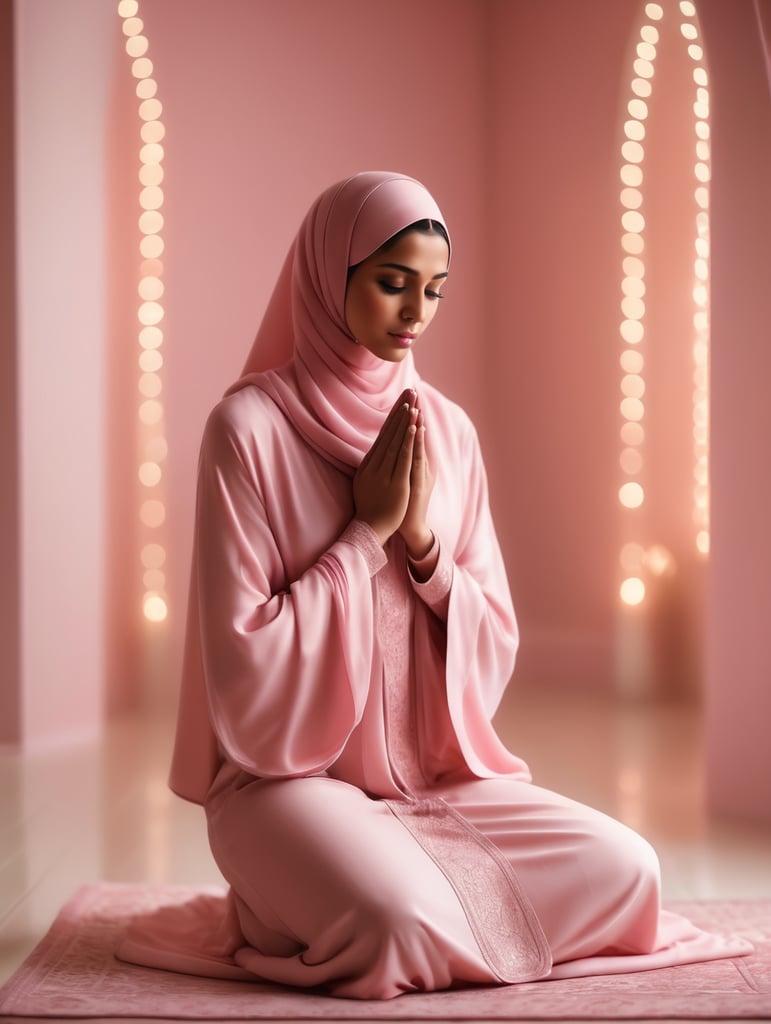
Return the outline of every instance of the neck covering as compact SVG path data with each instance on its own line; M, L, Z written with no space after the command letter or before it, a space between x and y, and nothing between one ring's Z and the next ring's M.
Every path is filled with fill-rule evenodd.
M424 186L409 176L387 172L362 172L335 184L320 195L308 212L289 251L240 378L227 394L249 385L257 386L271 397L313 449L351 476L374 441L390 408L404 389L416 386L419 380L411 351L400 362L386 362L356 343L346 324L344 311L348 269L371 255L396 233L418 220L429 219L445 224L438 206Z

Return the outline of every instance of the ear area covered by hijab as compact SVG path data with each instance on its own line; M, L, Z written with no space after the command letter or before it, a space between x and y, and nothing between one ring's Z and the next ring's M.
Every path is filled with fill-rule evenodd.
M351 476L375 439L387 412L405 388L416 386L419 380L411 352L398 363L383 361L355 342L345 323L345 294L349 268L365 259L399 231L418 220L429 219L445 224L439 207L423 185L409 176L387 172L362 172L330 187L312 205L291 245L240 379L229 389L228 395L247 386L257 386L269 395L313 449Z

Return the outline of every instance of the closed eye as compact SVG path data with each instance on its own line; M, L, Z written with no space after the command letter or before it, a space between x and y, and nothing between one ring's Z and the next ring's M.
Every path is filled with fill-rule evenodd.
M406 290L404 286L396 286L384 281L378 281L379 285L386 294L391 294L393 295L402 293ZM425 293L428 298L435 299L441 299L445 297L442 293L429 289L427 289Z

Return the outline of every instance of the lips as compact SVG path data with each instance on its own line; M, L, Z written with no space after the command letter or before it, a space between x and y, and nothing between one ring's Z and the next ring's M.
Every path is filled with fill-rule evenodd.
M397 343L403 347L410 347L414 342L417 336L416 334L404 333L391 333L391 336L395 339Z

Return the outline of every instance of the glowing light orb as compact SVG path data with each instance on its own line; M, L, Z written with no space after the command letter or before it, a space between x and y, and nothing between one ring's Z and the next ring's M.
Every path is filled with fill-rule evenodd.
M638 577L628 577L621 583L620 590L620 597L624 604L631 606L635 606L641 604L645 597L646 590L644 581Z

